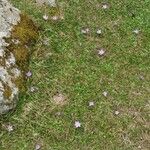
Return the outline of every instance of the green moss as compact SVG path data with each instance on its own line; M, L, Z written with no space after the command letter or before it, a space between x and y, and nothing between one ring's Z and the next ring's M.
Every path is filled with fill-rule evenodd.
M14 54L17 62L17 65L22 68L23 67L25 67L27 65L28 65L29 58L32 52L32 48L31 48L33 44L34 44L38 37L38 29L36 25L35 25L31 19L30 19L25 15L21 15L21 19L20 23L16 26L14 28L12 32L11 37L9 40L10 45L8 49ZM12 39L19 40L19 44L15 45L12 41ZM26 68L24 68L22 69L24 70Z
M12 92L10 87L6 84L3 84L4 88L4 97L7 99L11 96Z
M33 47L35 43L38 38L38 28L33 22L30 18L25 15L21 15L21 19L19 24L15 26L13 30L12 29L11 37L8 39L5 40L10 44L7 48L8 49L8 53L12 52L14 55L16 59L16 63L19 68L22 71L23 75L16 79L11 79L15 81L13 81L21 91L25 91L26 88L25 87L26 83L25 85L26 80L25 76L25 72L27 72L29 64L29 62L31 55L33 51ZM20 42L18 44L14 44L13 40L16 40Z

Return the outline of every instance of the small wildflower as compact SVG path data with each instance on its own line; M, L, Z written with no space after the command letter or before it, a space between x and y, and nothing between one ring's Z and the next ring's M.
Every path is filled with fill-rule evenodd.
M84 28L86 29L82 29L81 32L81 33L85 34L89 33L90 29L89 31L89 28Z
M46 20L48 20L48 16L45 14L44 16L43 14L43 19Z
M32 86L30 89L31 92L34 92L35 90L34 86L33 88Z
M79 121L75 121L75 128L80 128L81 127L81 123Z
M105 50L103 48L99 50L98 49L98 54L99 56L103 56L105 54Z
M30 92L35 92L39 89L38 88L33 86L31 87L30 88Z
M59 19L59 17L57 16L53 16L51 19L55 21Z
M7 124L9 125L6 125L6 129L8 132L12 132L14 129L12 125L11 124Z
M99 35L102 34L102 30L100 29L98 29L96 33Z
M49 38L44 38L42 42L43 42L43 44L47 46L47 44L48 46L50 42Z
M103 96L107 97L108 96L108 92L104 91L103 94Z
M144 76L140 75L139 78L142 80L144 80Z
M139 29L135 29L134 31L133 29L133 33L138 34L139 34L140 30Z
M36 144L35 146L35 150L40 150L41 149L41 145L40 144Z
M90 108L91 107L94 106L94 102L92 101L90 102L89 103Z
M115 111L115 115L119 115L120 112L119 111Z
M26 74L27 77L31 77L32 76L32 72L30 71L29 70Z
M109 8L108 4L103 4L102 7L104 9L108 9Z
M55 115L57 116L61 116L61 112L56 112Z

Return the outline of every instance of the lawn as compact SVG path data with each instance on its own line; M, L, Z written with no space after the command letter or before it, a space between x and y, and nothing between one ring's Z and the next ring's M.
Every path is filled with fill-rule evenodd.
M34 46L35 51L31 60L29 69L32 73L32 77L28 78L28 90L26 94L22 96L15 111L1 118L0 123L0 150L62 150L150 150L150 125L149 121L150 107L150 103L149 99L150 95L150 63L149 59L150 53L150 4L149 0L110 0L105 3L101 0L58 0L58 4L57 8L43 7L39 7L31 0L11 0L14 5L25 13L29 15L40 28L40 35L36 45ZM44 15L50 16L48 21L43 18Z

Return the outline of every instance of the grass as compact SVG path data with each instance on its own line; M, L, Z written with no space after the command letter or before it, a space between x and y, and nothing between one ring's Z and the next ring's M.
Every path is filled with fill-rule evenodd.
M35 92L28 91L27 94L21 97L16 111L6 116L1 119L0 146L0 150L29 150L35 149L35 145L39 144L42 150L137 150L139 149L146 150L150 149L149 118L150 107L149 104L149 71L150 27L149 23L150 19L149 9L150 5L148 0L109 0L109 9L103 10L101 6L104 1L98 0L58 0L59 8L55 9L44 7L42 8L35 5L32 0L12 0L12 3L21 10L31 16L41 29L40 38L35 48L36 50L30 63L30 69L33 73L33 76L28 83L29 88L35 86L39 89ZM46 12L49 16L58 15L65 18L55 21L44 21L43 16ZM55 102L54 97L57 93L61 93L65 98L64 105ZM103 57L97 56L97 48L104 48L107 54ZM80 32L83 27L89 27L90 33L85 35ZM11 124L15 130L8 132L6 128L6 124ZM81 121L81 128L75 128L74 124L76 120ZM97 29L102 29L102 37L96 34ZM49 39L49 45L42 44L44 39ZM89 101L93 101L96 104L92 107L88 106ZM132 32L137 28L141 32L137 35ZM103 96L104 91L108 91L108 97ZM115 115L116 110L119 114Z

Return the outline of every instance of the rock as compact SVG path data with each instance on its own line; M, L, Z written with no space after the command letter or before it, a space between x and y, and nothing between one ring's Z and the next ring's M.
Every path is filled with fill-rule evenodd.
M7 0L0 0L0 114L4 114L15 107L18 99L19 93L25 89L25 75L24 75L27 70L28 65L29 61L29 56L31 55L31 51L30 46L31 48L32 43L34 43L38 35L37 28L30 19L26 16L21 14L21 12L10 4ZM16 41L18 42L13 42Z
M36 3L41 6L45 4L53 7L56 7L56 0L36 0Z

